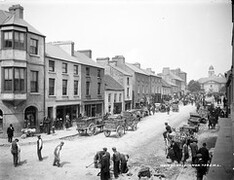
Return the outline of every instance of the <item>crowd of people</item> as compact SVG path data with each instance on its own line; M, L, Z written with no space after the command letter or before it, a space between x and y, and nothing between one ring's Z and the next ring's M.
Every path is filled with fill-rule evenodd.
M100 175L101 180L108 180L111 178L111 174L110 173L111 169L110 167L112 163L113 167L113 173L115 178L118 178L120 174L127 173L128 171L128 167L127 163L129 158L129 155L128 154L124 154L117 151L116 147L114 147L112 148L113 154L113 156L111 157L109 152L108 152L106 147L104 147L102 151L98 151L95 155L94 158L94 167L96 168L100 168L100 173L97 175Z

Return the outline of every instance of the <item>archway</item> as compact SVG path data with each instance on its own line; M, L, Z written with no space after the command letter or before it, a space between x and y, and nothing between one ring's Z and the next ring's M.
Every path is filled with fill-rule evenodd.
M25 126L32 128L35 128L36 127L37 113L37 108L33 106L30 106L26 108L25 111L25 117L24 117L26 121L25 122Z

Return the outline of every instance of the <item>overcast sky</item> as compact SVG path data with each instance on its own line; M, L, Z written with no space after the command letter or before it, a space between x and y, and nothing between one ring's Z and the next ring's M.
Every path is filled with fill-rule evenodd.
M231 6L231 0L127 0L95 0L91 1L83 0L66 0L62 1L40 0L23 0L19 1L9 0L0 0L0 5L1 9L6 10L13 4L21 4L24 8L24 19L46 36L46 42L70 40L75 42L75 50L91 49L93 54L93 59L104 57L108 57L112 58L116 55L123 55L128 63L140 62L142 68L151 68L157 73L162 72L162 67L179 68L188 74L188 80L192 79L196 80L202 77L207 77L208 73L208 69L210 65L214 66L216 74L228 71L231 67L231 41L232 33Z

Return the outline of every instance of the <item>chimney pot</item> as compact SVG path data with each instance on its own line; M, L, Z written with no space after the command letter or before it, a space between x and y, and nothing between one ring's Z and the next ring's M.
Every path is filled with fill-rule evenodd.
M18 18L24 19L23 18L23 11L24 9L21 5L17 4L18 5L14 5L9 8L9 12L13 14Z

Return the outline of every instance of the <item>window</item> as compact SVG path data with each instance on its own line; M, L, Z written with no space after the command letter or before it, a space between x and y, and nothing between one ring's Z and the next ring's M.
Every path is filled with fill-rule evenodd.
M119 102L123 101L122 100L122 94L120 92L119 97Z
M49 60L49 72L54 72L55 70L55 61Z
M86 82L86 95L90 95L90 82Z
M108 102L111 102L111 93L109 93L108 96Z
M127 97L129 97L129 88L127 88Z
M78 95L78 80L74 80L74 95Z
M67 80L64 80L63 78L62 83L62 95L67 95Z
M86 76L90 76L90 68L88 67L86 67Z
M62 73L67 73L67 63L62 63Z
M33 54L38 54L38 40L34 39L30 39L30 53Z
M21 50L25 50L26 48L26 46L25 33L17 31L6 31L5 33L4 31L3 38L3 47L6 48L12 48Z
M49 95L54 95L55 85L55 79L49 78Z
M117 94L115 92L114 97L114 103L115 103L117 98Z
M25 84L26 80L25 79L26 77L25 72L26 74L25 68L4 68L3 72L4 84L4 88L3 86L4 91L24 92L25 90Z
M13 83L12 85L13 79L13 68L5 68L4 71L4 91L12 91L13 89Z
M13 48L13 32L4 32L3 39L4 44L3 42L4 49L5 48Z
M127 85L129 85L129 77L127 77Z
M78 65L74 65L74 74L77 75L78 75Z
M98 83L98 93L100 96L101 92L101 83Z
M97 77L100 78L101 78L101 70L100 69L96 70L99 71L97 73Z
M31 92L38 92L38 71L31 71Z

